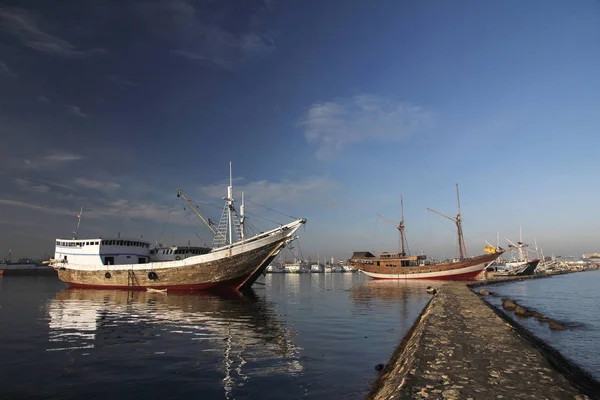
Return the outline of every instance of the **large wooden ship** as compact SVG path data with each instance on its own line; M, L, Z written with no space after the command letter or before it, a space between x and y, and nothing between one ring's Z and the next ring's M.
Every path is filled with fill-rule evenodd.
M400 234L400 245L401 251L396 253L383 252L378 257L370 252L355 252L349 263L365 274L375 279L424 279L447 280L466 280L473 279L478 275L491 263L502 254L503 250L499 247L485 246L484 254L472 257L467 256L461 222L460 201L457 184L458 213L456 218L449 217L434 210L428 208L428 210L451 220L456 224L457 229L459 256L449 262L433 262L427 259L427 255L408 255L404 226L403 202L401 202L402 218L397 227Z
M65 239L56 239L55 257L48 262L57 272L60 279L74 287L173 290L201 290L224 286L240 290L251 286L283 248L296 238L295 233L307 220L299 219L274 229L249 237L245 236L243 199L238 213L234 205L231 172L230 182L220 223L216 226L202 216L192 202L178 189L177 196L185 201L197 214L215 235L212 247L201 247L175 246L150 249L150 244L142 240L117 238Z

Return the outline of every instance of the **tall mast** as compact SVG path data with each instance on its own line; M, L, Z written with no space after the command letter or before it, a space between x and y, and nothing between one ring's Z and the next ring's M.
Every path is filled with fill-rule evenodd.
M74 239L77 239L79 226L80 226L80 223L83 211L83 207L81 207L80 211L77 216L78 218L77 226L75 231L73 231L74 235Z
M456 189L458 205L458 213L456 218L452 218L432 209L428 208L426 209L452 221L455 222L457 229L458 243L459 257L462 259L467 257L466 248L462 228L462 221L460 209L460 200L458 188L458 184L456 184Z
M245 224L244 197L244 193L243 191L241 195L240 216L240 235L242 240L246 239L245 238Z
M458 184L456 184L456 188L458 207L458 213L456 219L456 223L457 227L458 235L459 248L460 258L466 258L467 254L466 253L466 246L464 241L464 237L462 229L461 218L460 199L458 187Z
M230 160L230 183L228 187L227 196L228 196L226 200L228 208L228 225L229 243L232 244L233 242L233 203L232 180L232 163Z
M401 256L405 256L405 234L404 227L405 229L404 221L403 200L402 194L401 196L401 220L398 228L400 233L401 249Z

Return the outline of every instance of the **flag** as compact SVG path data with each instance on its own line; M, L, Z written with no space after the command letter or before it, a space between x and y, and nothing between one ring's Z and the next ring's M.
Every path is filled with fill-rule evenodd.
M77 215L78 216L76 217L81 218L83 210L83 209L82 207L80 211Z

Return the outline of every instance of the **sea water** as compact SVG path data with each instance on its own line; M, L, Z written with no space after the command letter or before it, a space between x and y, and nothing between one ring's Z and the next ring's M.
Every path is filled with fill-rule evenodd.
M234 293L222 294L70 289L55 277L0 277L0 398L38 399L175 398L287 399L300 398L323 399L364 399L377 375L375 365L387 362L392 353L430 298L425 289L426 283L373 281L359 273L268 274L259 280L251 293L242 296Z
M563 325L567 329L560 331L549 330L548 323L542 323L534 318L520 318L515 316L513 312L505 311L512 318L535 335L556 349L564 356L584 369L600 381L600 290L600 270L552 276L548 278L527 280L491 285L484 287L495 295L484 298L502 311L501 298L510 298L531 311L536 311Z

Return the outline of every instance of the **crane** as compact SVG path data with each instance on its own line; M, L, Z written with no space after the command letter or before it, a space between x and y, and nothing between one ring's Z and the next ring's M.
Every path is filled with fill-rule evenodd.
M466 245L465 245L461 222L462 222L461 216L460 205L460 199L459 195L458 184L456 184L456 190L458 205L458 213L455 219L432 209L428 208L426 209L429 211L439 215L452 221L456 224L457 229L458 241L459 257L462 259L467 257L466 249Z
M405 232L403 205L403 199L401 195L401 220L399 224L397 224L379 213L378 216L393 225L398 229L400 236L399 241L400 239L400 244L401 252L400 254L403 258L406 254L406 248L408 247L406 243Z

